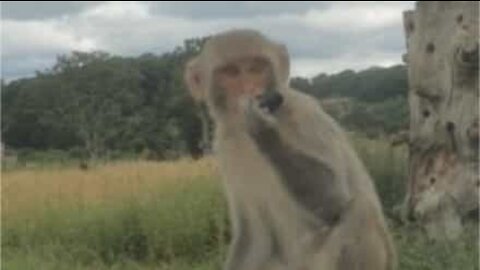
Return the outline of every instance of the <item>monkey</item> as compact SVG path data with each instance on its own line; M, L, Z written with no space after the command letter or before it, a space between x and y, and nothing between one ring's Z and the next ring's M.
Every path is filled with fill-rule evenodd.
M396 268L396 252L374 185L366 169L349 143L344 131L331 117L326 114L314 98L289 86L290 62L286 46L271 40L257 30L237 29L223 32L212 36L207 40L199 54L187 63L184 74L186 85L191 95L196 101L205 103L215 125L214 138L214 153L218 160L227 198L232 237L224 269L231 270L388 270Z

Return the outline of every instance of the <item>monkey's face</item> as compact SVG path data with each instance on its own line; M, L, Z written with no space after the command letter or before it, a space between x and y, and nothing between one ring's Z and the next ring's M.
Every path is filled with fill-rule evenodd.
M266 59L259 57L244 57L227 63L214 70L213 79L213 84L212 93L215 98L214 106L216 106L231 113L238 113L239 107L239 103L242 99L249 98L260 98L271 85L273 81L272 76L272 69L270 63Z
M207 42L199 55L191 59L186 66L185 81L192 96L195 100L207 104L210 113L216 122L229 124L242 122L242 110L248 107L241 105L252 101L262 107L272 111L279 107L282 102L281 93L287 91L289 84L289 59L286 47L269 40L258 32L250 30L233 30L211 37Z
M215 77L216 85L228 92L232 96L239 96L243 95L254 96L260 95L267 86L270 74L270 65L265 59L259 58L244 58L227 64L219 68L215 73Z

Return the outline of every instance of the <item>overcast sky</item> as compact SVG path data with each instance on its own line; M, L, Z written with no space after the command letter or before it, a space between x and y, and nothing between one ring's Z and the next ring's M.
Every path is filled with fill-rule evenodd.
M2 77L8 80L33 75L36 70L43 70L52 66L57 55L68 53L73 50L89 51L102 50L115 54L126 56L135 56L148 52L159 54L170 51L182 44L185 39L210 35L230 28L253 28L261 31L271 38L287 45L292 58L292 75L310 77L322 72L331 73L347 69L359 70L374 66L388 66L401 63L401 55L406 51L402 23L402 12L413 8L415 2L328 2L252 2L248 1L228 2L132 2L25 1L23 2L1 1L1 43Z

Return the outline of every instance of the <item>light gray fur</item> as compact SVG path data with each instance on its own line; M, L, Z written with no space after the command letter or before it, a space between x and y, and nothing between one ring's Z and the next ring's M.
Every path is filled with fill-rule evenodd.
M325 113L314 99L289 87L287 78L277 78L288 74L288 59L272 59L286 55L283 48L253 31L232 31L222 34L219 42L213 37L206 46L207 53L202 53L198 59L214 58L248 56L258 48L261 55L270 60L275 77L275 86L268 91L275 91L283 97L283 103L272 110L266 110L260 106L258 100L246 98L240 102L242 110L241 116L229 114L228 108L222 107L211 108L217 103L206 100L216 124L215 149L222 172L229 203L230 217L232 221L233 238L225 270L390 270L395 268L395 252L371 178L353 150L341 128ZM201 89L204 97L215 97L215 91L221 91L206 76ZM215 70L209 63L221 63L226 59L210 59L210 62L201 62L204 70ZM243 34L248 36L248 45L240 46ZM236 43L228 43L229 35L235 39ZM225 42L229 44L228 52L221 45ZM220 48L222 53L215 54L215 50ZM270 50L283 50L274 53Z

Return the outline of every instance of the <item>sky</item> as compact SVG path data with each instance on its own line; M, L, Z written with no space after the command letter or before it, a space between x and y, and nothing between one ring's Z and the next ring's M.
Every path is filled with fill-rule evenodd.
M414 1L383 2L379 1L353 2L346 1L298 2L235 1L231 2L182 2L160 1L154 2L132 1L113 2L49 1L1 1L1 76L8 81L24 77L34 76L36 70L41 71L53 66L58 55L67 54L74 50L81 51L91 51L100 50L123 56L136 56L146 53L160 54L171 51L177 46L182 45L184 40L192 38L203 37L234 28L249 28L259 30L270 38L287 46L291 57L291 72L293 76L312 77L321 73L331 74L347 69L360 70L375 66L389 66L401 63L401 55L406 52L402 18L403 11L413 9Z

